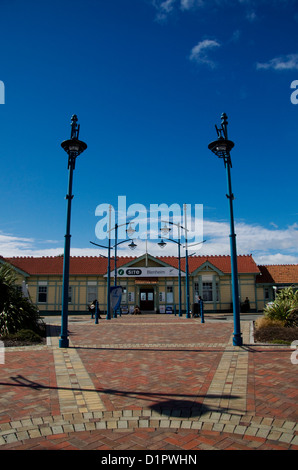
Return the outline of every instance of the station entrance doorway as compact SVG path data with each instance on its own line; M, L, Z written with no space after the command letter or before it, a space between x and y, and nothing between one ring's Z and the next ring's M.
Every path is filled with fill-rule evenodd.
M143 311L153 311L154 309L154 288L140 288L140 310Z

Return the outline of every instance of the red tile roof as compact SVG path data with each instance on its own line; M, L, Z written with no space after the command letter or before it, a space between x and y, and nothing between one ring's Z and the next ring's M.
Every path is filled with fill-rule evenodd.
M189 272L192 273L204 264L208 263L212 265L216 268L224 273L229 274L231 273L231 260L230 256L226 255L207 255L205 256L193 256L188 258ZM251 255L239 255L237 258L238 273L254 273L259 274L259 270L256 264ZM174 257L159 257L161 260L178 268L178 259ZM181 269L185 270L185 259L181 259Z
M263 266L258 266L261 272L261 276L257 276L257 283L262 283L291 284L298 283L298 265L265 265Z
M32 275L62 275L63 271L63 256L59 256L57 257L20 257L4 258L5 261L16 267ZM70 257L70 274L85 275L102 275L107 273L108 259L101 257ZM135 259L131 257L123 257L118 259L118 267ZM113 269L113 259L111 259L111 269Z
M62 275L63 271L63 255L56 257L23 257L1 258L5 261L31 275ZM107 271L108 258L97 257L70 257L70 275L104 275ZM207 262L211 264L216 268L224 273L231 273L231 265L230 256L195 256L189 258L189 273L191 273ZM243 255L237 257L238 265L238 273L259 273L259 270L251 255ZM157 261L159 260L174 267L178 268L178 259L175 257L156 257ZM133 261L137 261L139 257L119 257L117 264L117 268ZM181 269L185 271L185 259L181 259ZM111 257L111 270L114 270L114 261Z

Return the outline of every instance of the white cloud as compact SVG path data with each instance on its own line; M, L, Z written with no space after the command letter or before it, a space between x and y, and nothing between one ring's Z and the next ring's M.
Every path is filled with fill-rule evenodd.
M55 256L63 253L63 247L53 248L47 247L52 245L57 243L57 241L51 240L42 240L38 241L33 238L28 238L6 234L1 231L0 234L0 255L4 257L21 256ZM36 247L40 244L48 246L45 248L39 249Z
M214 6L216 14L219 9L226 9L230 7L234 8L238 3L243 9L243 14L247 21L253 22L261 18L258 8L263 5L265 5L269 8L273 7L278 8L285 5L295 5L296 0L150 0L152 5L154 6L157 12L156 20L162 21L166 20L169 15L176 11L177 12L181 11L183 12L194 11L199 8ZM294 15L294 20L298 20Z
M285 264L298 263L298 223L281 229L275 228L267 228L257 224L248 224L244 222L239 222L235 226L238 255L251 253L257 264ZM199 255L230 255L229 221L213 221L204 219L203 238L207 240L205 244L189 247L189 253L195 253ZM39 248L41 242L33 239L9 235L0 232L0 255L4 257L21 256L55 256L63 254L63 245L52 248L52 243L42 243L49 246L44 248ZM145 253L147 245L147 251L154 256L177 256L178 248L176 243L169 241L163 250L157 245L157 241L147 239L147 243L143 240L136 239L137 248L132 252L128 247L128 243L118 247L118 256L139 256ZM107 255L107 250L93 247L80 248L72 247L71 256L90 256ZM183 248L180 256L185 256Z
M298 256L288 255L287 255L280 253L275 253L277 254L267 255L259 255L258 258L258 264L261 265L283 264L298 264Z
M157 12L156 20L160 21L164 21L167 17L173 10L176 2L176 0L165 0L161 2L156 0L153 0L152 5L156 8Z
M193 10L204 5L204 0L152 0L152 5L156 8L157 12L156 20L163 21L167 19L168 15L172 13L175 9L177 10L186 11Z
M171 12L173 9L174 5L176 2L176 0L164 0L160 5L160 9L167 13Z
M180 6L181 10L190 10L194 8L200 7L204 5L204 1L202 0L181 0Z
M24 250L30 249L34 243L34 239L30 238L18 237L7 234L0 232L0 255L5 256L10 256L10 255L6 253L18 252L22 252Z
M267 62L263 63L257 63L256 68L259 70L263 69L264 70L274 70L278 71L291 70L298 70L298 54L288 54L288 55L275 58L274 58Z
M249 11L246 15L247 20L251 22L253 22L257 20L257 15L255 11Z
M232 42L237 43L239 40L241 36L241 31L238 29L234 31L230 40L230 42Z
M259 264L263 263L266 264L275 263L277 264L298 263L298 225L294 224L283 229L267 228L260 225L251 225L241 222L235 225L237 248L237 254L252 254L255 261ZM201 247L200 254L230 254L229 237L229 222L216 222L204 220L204 237L208 242Z
M209 67L213 68L216 66L215 62L210 59L207 54L208 51L215 48L220 47L220 44L215 40L210 39L206 39L202 41L201 41L195 46L193 47L189 56L190 60L200 64L208 65Z

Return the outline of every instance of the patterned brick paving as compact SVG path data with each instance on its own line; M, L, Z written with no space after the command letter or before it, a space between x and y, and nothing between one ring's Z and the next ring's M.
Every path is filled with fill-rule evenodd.
M126 316L109 321L102 319L97 325L88 317L69 317L70 349L61 350L57 346L59 330L51 326L52 336L47 346L5 349L5 364L0 365L0 449L27 449L176 450L235 449L298 449L297 400L297 366L290 362L291 351L289 347L255 345L249 341L249 322L242 322L244 345L241 349L231 345L233 323L228 321L206 319L203 325L200 320L161 315L136 317Z

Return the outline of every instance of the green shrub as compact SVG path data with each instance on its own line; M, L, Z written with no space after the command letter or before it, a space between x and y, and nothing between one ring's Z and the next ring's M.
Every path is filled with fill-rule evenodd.
M17 332L22 329L29 329L37 333L40 331L41 319L37 308L33 305L29 299L25 298L16 286L16 276L14 271L9 264L5 264L0 267L0 336Z
M294 308L296 309L292 309L290 313L288 315L285 324L286 327L298 327L298 308Z
M272 320L278 320L284 322L285 326L294 327L297 320L298 304L298 291L293 291L295 290L291 287L282 290L277 294L275 300L270 304L265 307L264 312L266 317Z
M264 316L256 320L254 335L256 341L285 344L291 344L291 342L297 339L298 315L298 291L294 291L293 287L289 287L280 291L276 296L275 301L266 306L264 310Z
M8 334L3 336L2 338L4 341L7 340L18 342L34 343L38 343L42 342L42 338L40 335L33 331L29 329L22 329L17 332L13 334Z

